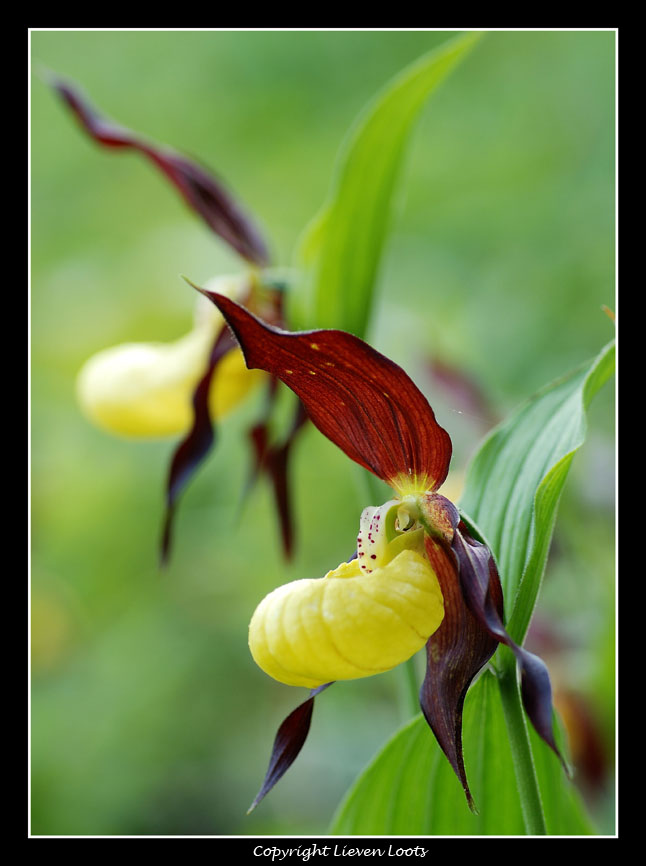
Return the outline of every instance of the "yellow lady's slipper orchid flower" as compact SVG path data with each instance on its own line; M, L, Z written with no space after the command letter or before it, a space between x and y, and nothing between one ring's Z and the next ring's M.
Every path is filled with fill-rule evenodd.
M505 629L502 590L494 557L447 498L436 492L447 477L452 449L450 437L438 423L425 397L400 367L351 334L335 330L289 332L267 324L227 297L204 290L226 319L241 346L249 369L262 369L287 384L299 398L314 425L353 460L390 485L396 496L382 506L363 510L355 556L320 579L297 580L276 589L261 602L251 620L248 642L254 659L265 672L283 683L310 687L310 696L287 717L278 730L265 780L251 808L263 798L294 761L308 734L315 696L333 682L381 673L407 660L426 644L427 670L420 692L420 705L428 723L462 785L470 807L475 809L467 781L461 745L462 708L470 684L501 642L512 650L521 669L523 702L537 733L561 757L552 731L552 699L548 672L542 661L515 643Z

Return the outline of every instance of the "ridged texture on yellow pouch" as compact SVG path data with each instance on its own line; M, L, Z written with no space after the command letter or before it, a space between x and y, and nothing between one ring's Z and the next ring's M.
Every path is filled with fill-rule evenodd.
M359 678L387 671L406 660L423 647L430 636L440 626L444 613L442 595L437 579L428 561L415 550L403 550L392 561L368 574L362 572L356 560L342 564L323 578L298 580L277 588L260 603L251 620L249 631L249 645L255 661L267 673L282 683L312 688L330 681Z
M156 437L180 434L187 431L193 419L192 398L194 389L205 370L214 340L223 323L222 315L209 304L210 309L201 307L199 319L192 331L177 341L170 343L132 343L119 345L100 352L88 360L81 370L77 380L77 396L84 414L97 426L109 432L134 437ZM216 368L209 397L210 410L215 418L220 417L234 407L264 375L261 371L247 371L241 351L236 348L223 357ZM210 284L235 296L240 283L216 281Z

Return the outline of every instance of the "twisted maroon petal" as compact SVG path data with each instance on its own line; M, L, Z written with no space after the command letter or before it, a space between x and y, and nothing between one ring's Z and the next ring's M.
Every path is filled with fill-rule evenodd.
M488 547L470 536L464 523L460 522L454 537L452 548L458 560L460 585L467 606L470 612L495 640L508 646L513 652L519 667L521 676L521 694L524 708L537 733L555 753L561 762L565 771L569 772L567 765L556 744L553 729L553 708L551 684L547 667L541 659L515 643L504 628L502 606L497 603L498 598L502 599L499 576L492 554Z
M524 708L538 734L554 751L567 769L554 740L552 720L552 697L548 671L542 660L516 644L505 630L502 589L494 559L488 547L471 536L456 507L441 495L429 494L423 500L422 511L431 531L425 538L426 552L438 578L444 598L445 615L441 625L427 643L427 671L420 693L420 701L423 712L441 747L461 782L470 808L476 811L467 781L462 752L462 714L465 697L473 680L501 643L509 647L516 657L521 673L521 691Z
M328 683L311 690L308 699L297 707L284 721L279 728L274 741L268 769L261 788L250 807L248 813L252 811L269 792L289 768L300 752L309 732L312 716L315 697L332 683Z
M212 231L218 235L246 260L258 265L266 265L268 258L266 247L255 226L239 207L221 183L210 172L195 161L167 148L146 142L135 133L101 116L89 103L74 85L52 77L52 85L75 115L86 132L99 144L114 149L132 149L142 154L154 163L180 192L186 202L206 223Z
M441 625L426 644L427 670L420 692L420 705L428 723L463 787L470 810L476 811L467 780L462 751L462 716L465 697L473 679L495 652L498 643L471 613L466 604L461 590L456 559L445 539L425 536L426 552L439 581L443 596L445 614ZM500 590L498 601L502 610L502 594Z
M437 423L433 411L424 396L400 367L353 335L337 330L322 330L303 332L288 332L267 324L228 298L202 289L220 310L240 343L248 367L265 370L282 381L297 394L314 425L352 459L397 489L408 479L431 491L440 486L447 474L451 455L451 441L445 430Z
M177 499L211 449L215 440L214 426L210 415L209 404L209 394L213 378L218 364L227 353L236 347L236 343L227 327L223 325L216 335L206 369L194 391L193 398L193 422L190 430L175 450L170 465L166 489L166 508L161 541L160 559L162 565L166 565L170 555L173 523Z
M251 428L249 435L254 450L254 461L247 486L246 493L250 490L260 474L266 474L271 482L278 515L284 554L287 559L291 559L294 543L294 524L289 483L289 460L295 439L307 420L307 414L299 401L294 413L292 423L284 441L278 444L271 444L269 434L269 418L267 417L260 421ZM272 379L270 399L272 405L276 390L277 379Z

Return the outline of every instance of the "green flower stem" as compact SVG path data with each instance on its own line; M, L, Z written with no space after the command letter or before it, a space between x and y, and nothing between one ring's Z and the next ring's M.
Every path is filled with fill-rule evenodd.
M510 742L520 801L526 829L528 835L546 835L547 832L541 799L521 697L515 661L511 653L505 653L502 669L498 679L504 715Z
M403 674L406 703L407 718L410 716L415 716L420 712L419 687L415 662L415 655L400 666Z

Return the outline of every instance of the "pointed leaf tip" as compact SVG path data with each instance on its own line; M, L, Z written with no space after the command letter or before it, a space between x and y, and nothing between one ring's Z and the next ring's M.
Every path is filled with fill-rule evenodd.
M340 327L361 336L365 334L374 302L374 293L384 250L392 220L393 205L406 152L416 122L427 101L479 38L481 34L468 32L450 39L418 58L396 74L363 108L345 139L337 157L337 164L326 202L307 227L297 251L304 266L303 290L291 301L300 326Z

